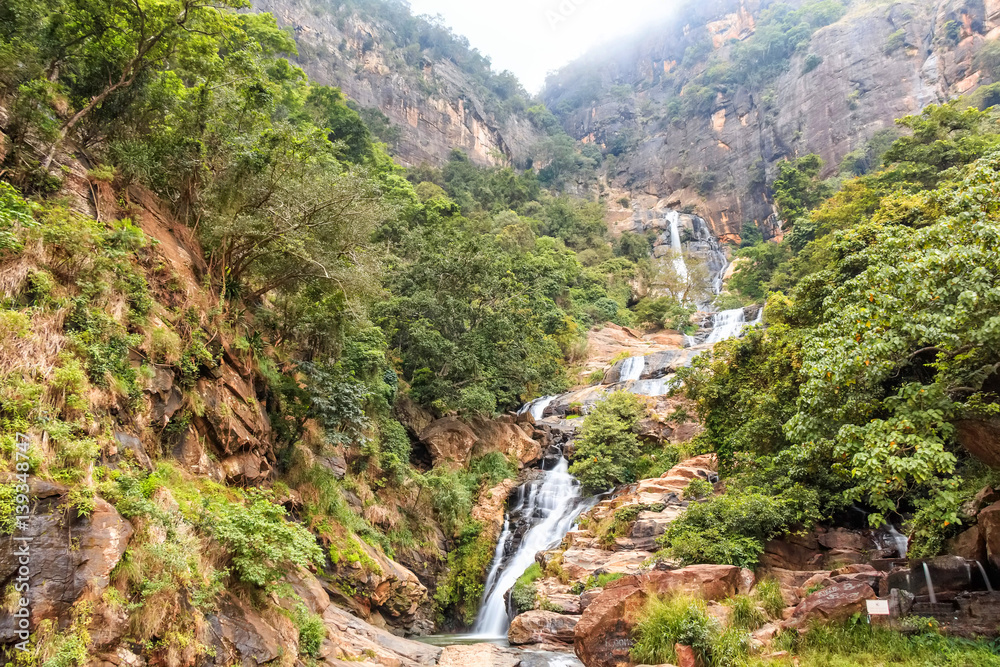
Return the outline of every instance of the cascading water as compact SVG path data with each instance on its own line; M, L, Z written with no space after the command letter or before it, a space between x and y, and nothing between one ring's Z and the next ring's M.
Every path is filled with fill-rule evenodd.
M639 380L644 370L645 360L644 356L634 356L626 359L623 363L619 375L619 381L624 382L635 381Z
M688 272L683 254L683 249L680 238L679 227L679 222L680 212L671 209L667 214L667 219L670 225L671 247L673 255L673 264L675 271L685 284L688 280Z
M545 409L548 407L557 396L547 396L536 399L525 405L518 411L518 414L530 413L533 418L537 421L543 418Z
M580 484L568 471L568 461L562 455L553 469L544 472L541 478L527 483L518 489L518 498L506 517L503 533L498 544L484 591L483 601L473 631L475 635L494 638L506 636L510 621L504 595L535 560L535 553L556 547L582 512L593 504L581 497ZM519 543L513 544L514 531L510 525L510 515L519 515L529 524ZM513 548L513 553L508 557L507 552Z
M739 336L743 329L747 324L743 308L729 310L720 312L713 314L713 328L706 341L707 344L714 344L727 339Z

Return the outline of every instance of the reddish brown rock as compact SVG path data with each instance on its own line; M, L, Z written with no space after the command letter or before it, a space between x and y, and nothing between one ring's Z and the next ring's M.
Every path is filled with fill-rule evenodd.
M980 511L978 518L978 524L985 546L987 557L994 567L1000 568L1000 501Z
M841 582L832 585L808 596L793 610L790 619L785 622L785 627L796 627L808 621L819 620L826 622L846 619L855 613L863 612L865 608L865 601L877 597L873 589L865 582Z
M574 639L574 630L580 617L541 610L531 610L515 617L510 626L508 633L508 641L514 645L539 644L571 644Z
M472 452L474 456L480 456L492 452L498 452L516 459L523 465L531 465L542 459L542 446L526 434L524 430L511 421L492 420L476 416L469 424L477 439Z
M964 558L970 560L985 562L987 558L986 542L980 527L976 525L961 533L954 538L946 542L945 549L946 553Z
M974 456L987 465L994 468L1000 468L1000 419L991 419L989 420L961 420L956 423L957 430L956 437L959 443Z
M427 446L431 454L434 466L445 464L454 464L462 467L467 463L478 438L468 425L456 417L448 417L434 421L419 434L419 440Z
M574 647L578 657L589 667L612 667L622 662L628 663L632 630L639 612L650 597L675 592L683 592L698 595L709 600L722 600L735 594L739 585L740 571L738 567L721 565L697 565L673 571L656 571L625 577L608 584L602 594L588 604L575 630Z
M680 644L675 644L674 650L676 655L676 659L677 667L700 667L700 662L694 650L691 646Z
M507 649L491 644L484 643L469 645L455 645L444 647L437 667L518 667L521 663L519 652L515 650Z

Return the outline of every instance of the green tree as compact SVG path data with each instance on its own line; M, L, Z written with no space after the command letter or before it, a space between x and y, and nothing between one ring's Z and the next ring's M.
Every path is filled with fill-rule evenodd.
M635 481L635 466L640 453L639 441L635 431L639 421L645 414L645 408L636 396L627 392L619 391L611 394L595 406L585 419L575 446L570 473L579 479L586 493L595 493L604 491L614 486Z

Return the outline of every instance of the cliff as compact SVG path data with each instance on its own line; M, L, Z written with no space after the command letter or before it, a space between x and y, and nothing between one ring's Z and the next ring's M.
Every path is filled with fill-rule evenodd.
M676 18L639 38L590 55L551 76L542 96L572 136L597 144L617 158L609 172L610 185L628 192L646 206L690 207L709 222L717 236L738 235L745 220L757 223L769 237L779 233L768 188L781 160L816 152L823 158L825 177L834 175L847 154L862 148L878 131L893 127L895 119L990 82L988 75L972 66L981 44L998 36L1000 7L982 2L921 1L880 4L853 2L837 12L843 16L809 34L782 63L769 63L762 42L774 38L776 4L751 0L719 0L680 8ZM769 29L760 35L762 18ZM781 24L783 35L793 29Z
M383 137L397 161L406 166L443 163L454 148L462 149L478 164L524 163L529 148L541 137L524 114L527 94L512 75L492 73L488 60L443 27L422 18L413 17L405 5L377 0L354 7L346 3L313 4L305 0L254 0L254 9L273 14L281 26L292 29L300 52L296 61L316 83L337 86L368 115L381 113L390 127Z

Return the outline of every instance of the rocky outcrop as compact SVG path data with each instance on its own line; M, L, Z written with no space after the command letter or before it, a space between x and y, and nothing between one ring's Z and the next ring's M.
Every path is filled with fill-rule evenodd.
M542 457L541 444L527 435L525 431L513 418L505 417L495 420L476 417L467 422L455 417L446 417L432 422L421 431L419 439L429 449L434 465L466 465L472 457L494 452L499 452L518 461L523 466L538 462Z
M360 559L345 559L334 565L333 573L338 580L348 582L355 593L352 598L358 612L366 618L376 612L392 621L396 625L407 627L413 622L421 604L427 600L427 590L413 572L385 555L362 540L356 540L355 545L364 551L365 557Z
M753 38L756 20L769 3L754 0L715 0L683 3L673 17L639 35L600 48L552 75L542 96L551 110L556 110L570 135L616 152L609 217L630 220L635 210L692 207L708 222L716 236L738 239L743 221L755 221L767 236L781 236L767 182L774 179L780 160L817 152L826 164L825 176L835 173L845 155L863 146L877 131L893 128L895 119L974 88L987 80L973 68L973 57L984 36L994 37L999 17L979 3L960 5L952 0L918 0L888 5L854 6L840 21L816 31L791 59L785 71L762 90L744 85L729 85L697 109L682 110L690 96L698 93L693 81L705 70L709 59L686 56L701 50L726 61L734 42ZM956 35L945 37L949 22L961 27ZM618 205L620 194L631 198L631 208ZM633 90L623 95L624 85Z
M956 438L963 447L981 461L992 468L1000 469L1000 418L990 420L961 420L956 423Z
M572 644L574 640L574 630L580 617L542 610L531 610L516 616L511 623L508 633L508 641L514 645L543 644Z
M978 525L984 541L984 544L988 559L994 568L1000 569L1000 501L979 512Z
M855 614L864 612L866 600L878 597L870 585L864 582L850 581L835 584L811 594L795 607L789 620L784 623L785 627L797 627L804 623L817 620L828 622L843 620Z
M541 137L524 114L506 112L501 120L498 112L487 108L488 98L483 93L483 83L464 71L447 57L437 57L432 49L406 49L406 44L397 44L401 36L412 36L417 21L406 9L394 16L393 12L343 11L334 6L317 11L305 0L255 0L255 9L273 14L281 26L292 30L299 47L298 62L314 82L338 87L361 107L377 109L385 115L397 134L389 148L398 161L406 166L443 163L454 148L463 149L475 163L486 165L525 160L529 148Z
M68 504L68 488L62 485L33 478L29 484L35 501L27 527L18 531L17 536L31 541L14 541L12 536L3 536L0 551L0 589L6 590L25 570L30 589L28 596L30 603L30 623L32 630L44 619L56 620L65 619L70 608L79 601L98 601L108 586L111 572L121 559L134 532L131 524L103 499L95 497L93 509L88 516L81 515ZM15 620L10 613L0 616L0 644L17 641Z
M629 651L632 641L631 634L640 611L650 597L682 592L700 596L708 600L721 600L736 594L740 580L740 569L733 566L717 565L697 565L673 571L654 571L639 575L626 577L610 583L600 595L588 605L575 629L574 646L577 656L589 667L615 667L620 663L629 663Z
M323 643L320 653L323 662L337 666L344 660L348 665L363 662L379 665L395 665L401 667L420 667L436 665L442 654L442 649L431 645L402 638L368 624L332 604L323 614L323 620L327 629L327 638Z

